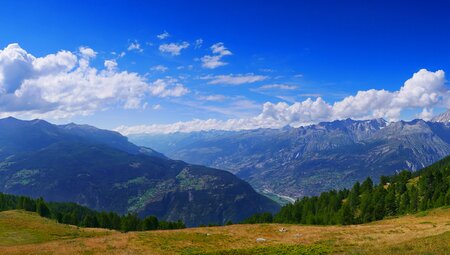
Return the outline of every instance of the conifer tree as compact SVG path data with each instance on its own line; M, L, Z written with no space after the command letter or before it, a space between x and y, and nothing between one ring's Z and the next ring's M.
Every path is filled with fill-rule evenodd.
M50 210L44 201L42 197L36 201L36 211L40 216L50 218L51 214Z

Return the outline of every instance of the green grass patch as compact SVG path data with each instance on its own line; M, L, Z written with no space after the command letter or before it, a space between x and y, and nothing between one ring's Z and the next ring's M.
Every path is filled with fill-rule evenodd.
M422 211L420 212L419 212L414 216L419 217L424 217L428 215L428 211Z
M323 245L279 245L275 246L257 247L242 249L236 249L222 250L210 252L183 251L182 255L276 255L280 254L289 255L315 255L328 254L332 253L331 248Z
M53 220L41 217L35 213L23 211L15 210L13 211L8 211L0 212L0 247L4 246L41 243L54 240L71 239L82 237L91 237L105 235L109 233L108 231L96 231L88 229L76 228L78 227L58 223Z

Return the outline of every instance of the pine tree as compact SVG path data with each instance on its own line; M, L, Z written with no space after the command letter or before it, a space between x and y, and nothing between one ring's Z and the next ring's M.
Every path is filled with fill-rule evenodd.
M99 225L96 217L91 215L86 215L82 221L81 226L86 227L98 227Z
M415 212L418 210L419 204L419 194L418 189L414 186L412 186L409 192L410 194L410 202L409 211L414 213Z
M361 185L361 191L362 195L364 193L368 193L372 192L373 188L373 182L371 178L369 176Z
M122 217L121 222L121 230L124 232L140 230L141 229L141 225L140 227L141 222L137 215L129 213L125 216Z
M42 197L36 201L36 211L40 216L49 218L51 217L51 213L50 210L44 201Z
M360 219L361 222L369 222L373 220L374 205L373 202L372 193L368 192L367 193L362 195L361 199L360 210L361 210Z
M399 213L404 214L408 212L409 211L410 203L410 199L409 194L406 190L400 197L399 209Z
M152 216L149 216L145 218L142 223L142 230L154 230L158 229L159 225L158 219L156 217Z
M340 210L341 220L340 219L341 224L346 225L353 224L354 220L354 218L353 211L348 203L344 203Z
M450 205L450 185L448 189L448 190L445 196L445 201L446 205Z
M360 183L358 182L356 182L353 187L350 193L349 198L349 204L350 208L354 211L358 206L360 202Z
M397 204L396 200L395 189L394 185L390 185L389 189L388 187L388 192L385 198L385 207L386 215L391 216L392 216L396 215L398 207Z
M97 220L100 227L103 228L113 229L113 228L109 215L105 212L104 211L97 215Z

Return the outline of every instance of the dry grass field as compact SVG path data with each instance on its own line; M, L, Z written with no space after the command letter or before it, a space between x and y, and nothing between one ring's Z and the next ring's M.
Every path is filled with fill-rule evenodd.
M441 208L418 214L389 219L368 224L347 226L309 226L276 224L236 225L217 227L193 228L189 229L123 233L100 229L88 229L55 223L55 222L24 211L12 211L0 212L0 254L324 254L328 253L333 254L450 254L450 208ZM265 240L257 242L256 238L262 238Z

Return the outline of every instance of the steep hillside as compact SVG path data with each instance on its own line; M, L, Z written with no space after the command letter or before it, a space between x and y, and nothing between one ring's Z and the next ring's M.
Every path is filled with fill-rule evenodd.
M295 197L320 194L320 192L336 189L348 188L356 181L361 181L369 176L376 180L382 175L389 175L404 169L415 171L436 161L450 154L450 124L446 123L427 122L420 120L387 123L382 119L358 121L348 119L339 121L327 122L300 128L267 129L233 132L214 131L183 134L147 135L138 135L130 136L130 140L138 144L153 147L172 158L227 170L246 180L255 188L260 191Z
M222 224L229 220L237 222L256 212L275 211L280 207L272 201L254 191L251 186L228 172L166 159L160 155L152 156L155 152L149 149L144 152L118 133L100 130L92 127L71 124L62 126L53 125L44 121L22 121L9 118L0 120L0 146L4 158L0 164L0 192L36 197L41 196L51 201L75 202L93 209L113 211L120 213L137 213L142 216L154 215L161 219L172 221L182 220L188 226L203 224Z

